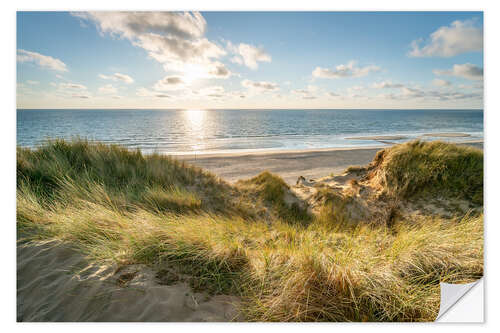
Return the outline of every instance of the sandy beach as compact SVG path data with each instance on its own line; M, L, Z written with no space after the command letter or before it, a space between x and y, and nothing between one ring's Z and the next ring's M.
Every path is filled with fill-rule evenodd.
M264 171L268 171L281 177L292 186L300 175L307 179L325 177L332 173L337 174L343 172L348 166L364 165L370 162L377 151L391 145L384 145L377 145L367 148L334 148L315 150L286 151L239 153L194 155L178 155L174 157L205 169L232 183L240 179L246 179L255 176ZM483 149L483 141L472 141L464 144Z

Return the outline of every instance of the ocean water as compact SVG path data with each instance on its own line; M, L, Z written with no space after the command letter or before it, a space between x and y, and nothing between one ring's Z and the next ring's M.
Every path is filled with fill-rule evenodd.
M405 138L398 140L384 140L390 142L404 142L431 133L456 132L470 134L465 138L439 138L447 141L481 140L483 136L483 110L284 110L88 110L23 110L17 110L17 144L21 146L35 147L48 138L64 138L69 139L77 137L122 145L129 148L140 148L144 153L156 152L172 154L212 153L266 150L292 150L383 145L384 143L371 139L355 140L349 138L382 135L399 135ZM426 140L437 139L425 136Z

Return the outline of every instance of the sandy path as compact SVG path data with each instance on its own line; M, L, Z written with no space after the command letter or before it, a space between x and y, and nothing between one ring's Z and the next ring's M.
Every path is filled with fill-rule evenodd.
M229 321L235 317L236 313L233 303L237 302L237 298L223 295L210 297L201 293L193 293L185 282L180 282L170 285L159 284L153 271L145 265L130 265L116 273L116 266L106 266L88 263L82 255L68 246L53 241L18 245L17 250L17 321L24 321L191 321Z

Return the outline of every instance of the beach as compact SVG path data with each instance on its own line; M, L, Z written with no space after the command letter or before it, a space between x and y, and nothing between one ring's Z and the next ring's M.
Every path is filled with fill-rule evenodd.
M300 175L307 179L324 177L333 174L341 173L350 166L365 165L372 160L376 152L391 145L385 144L366 148L334 148L306 150L263 152L238 153L191 155L176 155L175 158L203 168L232 183L238 180L250 178L264 171L268 171L280 176L290 185L294 185ZM464 144L483 149L483 141L471 141Z

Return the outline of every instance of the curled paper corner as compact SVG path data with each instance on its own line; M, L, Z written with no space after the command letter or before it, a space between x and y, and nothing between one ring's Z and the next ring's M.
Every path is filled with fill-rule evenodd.
M440 299L440 309L435 321L440 322L483 322L483 278L471 283L463 284L456 284L440 283L441 292ZM477 292L468 299L467 295L476 285L480 285L480 291L477 287ZM454 307L459 308L452 314L448 312ZM469 316L463 316L463 314L468 314Z

